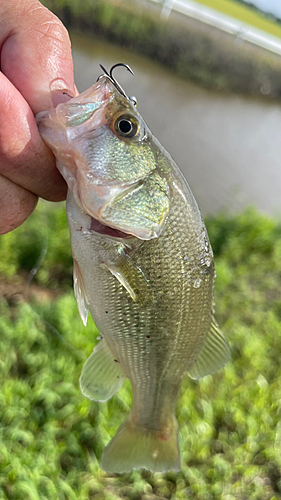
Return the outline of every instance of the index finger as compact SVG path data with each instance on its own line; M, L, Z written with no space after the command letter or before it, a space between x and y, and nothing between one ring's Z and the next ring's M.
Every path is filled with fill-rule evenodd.
M20 92L28 103L34 114L39 111L53 107L52 94L55 90L64 91L71 95L75 95L72 57L71 52L71 46L68 33L66 29L57 17L36 0L9 0L9 2L1 2L0 13L0 36L1 58L1 70Z
M0 88L0 174L13 182L37 195L52 201L64 199L66 192L66 184L56 168L54 156L41 139L34 116L36 112L53 107L52 96L54 92L58 91L62 97L62 90L69 95L75 94L71 45L67 31L58 18L44 7L36 0L9 0L9 2L0 2L0 37L1 59Z

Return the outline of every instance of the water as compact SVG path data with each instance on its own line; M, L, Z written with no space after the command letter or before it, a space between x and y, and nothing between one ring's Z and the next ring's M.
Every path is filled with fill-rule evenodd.
M71 33L76 81L79 91L83 91L94 83L101 72L99 66L100 62L108 69L117 62L125 62L133 68L135 77L122 68L117 69L114 75L129 95L135 95L138 100L138 108L151 130L173 157L183 172L195 196L203 214L213 214L220 210L237 211L250 204L254 205L262 211L275 215L281 214L281 103L204 89L182 80L157 64L128 50L122 49L106 42L102 42L80 34Z

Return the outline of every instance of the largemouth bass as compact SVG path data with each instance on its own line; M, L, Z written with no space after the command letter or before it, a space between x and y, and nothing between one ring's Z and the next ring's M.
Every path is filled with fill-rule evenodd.
M152 134L137 110L133 99L127 97L112 75L106 72L91 88L72 100L37 115L38 126L44 140L55 153L58 168L68 184L67 208L74 264L74 290L80 313L85 326L89 310L103 337L84 366L80 380L81 389L84 395L95 401L106 401L118 390L126 378L130 378L133 394L133 407L130 415L104 450L100 466L107 472L123 473L138 468L146 468L154 471L181 470L175 407L182 378L186 371L194 380L213 373L226 364L230 358L229 345L213 317L214 260L206 229L196 202L186 181L174 161Z

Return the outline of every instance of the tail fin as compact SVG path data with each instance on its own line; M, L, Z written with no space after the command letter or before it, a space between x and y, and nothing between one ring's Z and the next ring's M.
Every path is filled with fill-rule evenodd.
M137 426L130 417L120 426L116 434L103 451L100 464L102 469L111 473L122 473L129 472L133 469L145 468L155 472L164 472L170 470L180 471L180 458L178 444L178 439L177 422L174 416L169 427L168 433Z

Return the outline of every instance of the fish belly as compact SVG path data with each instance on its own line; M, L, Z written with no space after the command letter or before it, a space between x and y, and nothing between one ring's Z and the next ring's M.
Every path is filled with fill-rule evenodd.
M159 238L143 242L135 253L130 254L130 249L125 249L133 266L141 270L143 279L147 285L140 300L133 300L128 291L110 270L106 264L113 256L109 238L106 244L100 247L100 239L94 236L86 239L81 247L73 237L73 254L79 265L85 284L90 303L90 311L97 326L104 337L114 357L120 364L123 374L131 380L134 401L131 414L126 422L121 427L111 444L105 450L102 466L106 471L123 472L132 468L147 467L153 470L179 469L179 460L177 438L177 426L174 415L174 410L183 373L189 369L200 349L210 325L213 299L213 287L214 275L213 258L205 227L202 220L194 210L186 210L186 204L179 193L174 200L165 228ZM148 456L144 459L142 453L134 462L128 451L134 441L134 450L141 449L146 445L149 449ZM170 447L171 462L167 465L159 461L159 455L164 445ZM123 455L131 457L131 462L115 460L123 448ZM118 257L114 261L118 268Z
M140 424L159 427L159 415L165 414L168 401L173 411L176 397L183 373L189 368L200 348L210 324L212 304L214 274L212 256L209 250L208 257L210 261L202 261L202 246L207 247L208 241L206 231L202 221L199 228L195 227L190 213L186 213L180 205L181 196L172 209L163 233L159 238L143 242L138 251L130 257L134 265L141 270L148 285L146 289L147 300L133 300L128 292L104 264L108 258L106 252L101 250L94 239L86 242L95 258L90 265L83 257L87 252L84 244L82 256L76 250L75 255L84 278L90 301L90 310L95 322L106 340L116 359L120 362L123 371L132 383L134 395L134 413L139 415Z

